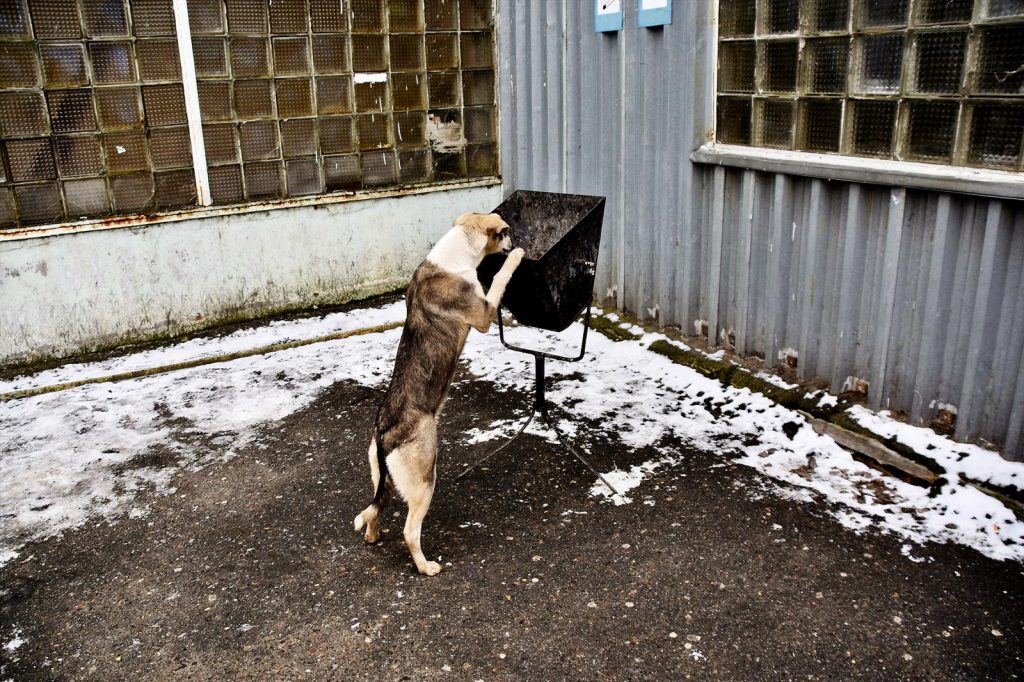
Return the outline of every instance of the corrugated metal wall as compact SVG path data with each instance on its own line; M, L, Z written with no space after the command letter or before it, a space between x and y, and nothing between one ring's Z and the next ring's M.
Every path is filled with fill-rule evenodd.
M868 381L871 406L904 410L919 424L933 419L940 405L956 406L956 435L963 440L982 438L1001 445L1007 458L1024 459L1024 208L1017 202L865 184L846 183L691 163L689 156L710 135L714 53L711 0L674 2L672 25L654 30L636 28L636 3L626 2L625 30L611 34L593 33L593 3L574 0L499 0L502 167L506 193L518 188L608 196L596 294L635 314L694 333L696 320L706 320L711 340L733 335L737 349L775 364L782 349L796 349L800 374L824 377L840 392L850 376Z

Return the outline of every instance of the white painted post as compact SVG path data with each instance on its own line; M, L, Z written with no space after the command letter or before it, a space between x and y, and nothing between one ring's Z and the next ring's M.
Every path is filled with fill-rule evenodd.
M190 138L197 197L197 205L208 206L212 204L208 175L193 53L187 6L187 0L172 0L175 21L182 80Z

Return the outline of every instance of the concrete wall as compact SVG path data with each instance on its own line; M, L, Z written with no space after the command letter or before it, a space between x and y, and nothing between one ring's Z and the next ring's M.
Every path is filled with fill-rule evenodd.
M131 342L164 337L220 323L325 303L336 303L401 287L435 240L445 232L461 212L488 210L501 202L500 185L490 185L388 197L227 214L126 228L100 230L0 242L0 366L68 356Z

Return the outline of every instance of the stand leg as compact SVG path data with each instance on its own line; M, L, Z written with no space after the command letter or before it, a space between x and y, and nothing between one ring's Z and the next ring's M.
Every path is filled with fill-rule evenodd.
M536 409L531 411L526 421L515 435L498 448L482 459L471 465L455 477L455 480L459 480L476 468L490 460L507 447L522 434L532 421L536 413Z
M545 408L542 413L545 422L555 433L560 443L568 450L594 474L598 477L601 482L611 490L614 495L621 495L611 483L572 446L568 443L564 436L549 416Z

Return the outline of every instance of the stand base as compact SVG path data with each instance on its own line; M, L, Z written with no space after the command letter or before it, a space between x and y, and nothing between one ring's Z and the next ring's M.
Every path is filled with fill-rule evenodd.
M566 440L564 435L558 428L550 417L544 395L545 363L545 355L539 352L533 352L535 359L535 384L534 401L531 412L526 421L514 436L485 457L468 467L457 476L455 480L463 478L473 470L489 461L505 449L523 433L538 413L548 427L554 431L561 445L568 450L595 475L605 485L616 495L620 494L609 481L574 448Z

